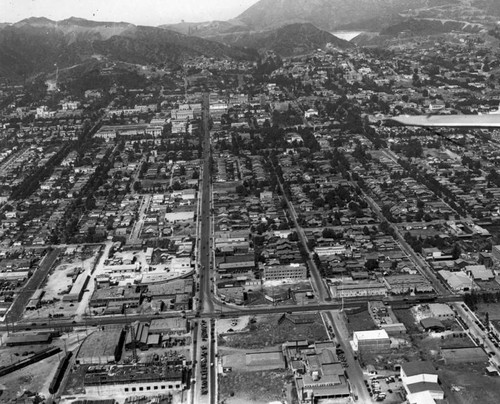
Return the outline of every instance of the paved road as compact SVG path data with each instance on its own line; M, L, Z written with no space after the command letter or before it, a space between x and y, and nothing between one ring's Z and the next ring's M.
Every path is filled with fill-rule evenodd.
M308 255L307 263L311 276L313 286L320 302L323 302L331 300L330 293L322 278L321 274L314 261L312 258L313 254L310 250L307 244L308 240L302 227L298 222L295 208L284 192L284 187L279 178L277 178L281 191L283 197L287 204L288 210L290 213L300 241Z
M200 239L199 244L199 258L200 268L199 275L200 289L199 293L200 305L198 310L211 317L214 312L214 303L212 293L212 282L211 284L212 273L210 240L211 232L211 216L210 212L211 200L211 177L210 168L211 148L209 126L209 96L206 92L203 97L202 108L203 161L203 168L201 188L201 226L199 234ZM215 351L214 338L210 338L211 330L211 321L207 321L209 336L208 365L209 403L214 404L217 402L216 390L217 378L216 366L211 366L215 361ZM197 390L201 387L197 385Z
M40 319L33 319L13 325L12 324L0 326L0 331L5 330L23 330L27 328L34 329L60 329L73 328L111 324L128 324L132 321L142 321L147 322L153 319L168 318L178 318L180 313L175 311L153 315L120 315L109 317L87 317L80 320L74 320L71 318L54 320L49 323L45 323L46 318ZM240 307L225 306L224 311L203 312L198 315L194 312L187 313L186 316L190 320L198 318L234 318L242 316L265 314L274 314L290 312L313 312L333 310L339 310L343 307L340 301L330 303L300 306L287 305L270 307L269 306L248 308ZM418 303L418 296L413 299L394 297L391 299L387 299L391 305L402 306ZM367 304L367 299L344 299L343 308L350 308L359 307ZM449 296L437 297L435 301L443 303L461 301L461 297L457 295L447 295Z
M205 94L203 100L202 120L203 142L203 171L202 180L201 217L200 244L199 242L200 250L199 254L200 268L200 292L199 296L201 308L204 313L212 313L214 309L211 293L211 261L210 236L211 232L210 213L211 184L210 177L210 146L209 119L209 103L208 94Z
M430 269L428 265L408 244L402 235L399 229L396 225L390 223L390 226L393 228L396 238L402 250L408 255L422 275L431 282L435 290L440 294L449 294L449 291L437 277L435 273ZM374 212L378 215L381 220L386 220L378 204L368 195L362 190L363 195L365 199L371 207Z
M138 213L138 219L135 223L133 227L128 241L130 244L141 243L142 239L139 237L142 229L144 225L144 221L145 213L150 204L151 195L147 194L147 195L142 196L141 202Z
M20 320L24 312L26 305L34 293L40 286L45 279L51 268L57 259L61 251L60 249L54 249L45 256L40 264L15 300L7 314L5 320L6 323L13 323Z
M370 404L372 401L368 391L364 383L363 372L358 361L354 359L354 355L349 341L350 337L345 321L345 317L344 313L337 310L338 311L330 311L326 312L327 317L332 325L338 342L343 350L348 366L346 370L351 388L353 393L358 396L358 402L365 404Z

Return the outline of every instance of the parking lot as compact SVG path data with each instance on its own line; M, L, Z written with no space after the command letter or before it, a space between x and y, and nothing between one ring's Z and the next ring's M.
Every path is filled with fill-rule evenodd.
M370 395L374 401L392 403L401 403L404 399L404 390L399 376L395 375L367 375L364 381Z

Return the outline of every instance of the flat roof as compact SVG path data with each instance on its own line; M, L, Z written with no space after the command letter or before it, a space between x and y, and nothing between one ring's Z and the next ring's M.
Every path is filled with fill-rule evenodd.
M363 340L382 339L389 339L389 337L386 330L382 329L378 330L358 331L354 332L353 336L358 340Z
M484 115L417 115L413 116L405 115L390 118L387 120L397 122L403 125L411 126L430 127L500 127L500 114L488 114Z

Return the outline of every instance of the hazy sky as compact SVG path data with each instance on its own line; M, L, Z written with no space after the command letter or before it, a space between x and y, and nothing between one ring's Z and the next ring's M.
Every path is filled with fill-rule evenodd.
M158 25L168 23L176 23L182 20L195 22L215 20L226 20L234 17L259 0L0 0L0 22L15 22L30 17L46 17L53 20L59 20L68 18L72 16L101 21L122 21L145 25Z

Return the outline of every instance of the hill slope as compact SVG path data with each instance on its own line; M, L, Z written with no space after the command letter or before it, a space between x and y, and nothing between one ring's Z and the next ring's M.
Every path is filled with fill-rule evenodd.
M120 61L139 64L180 62L188 57L203 55L210 57L224 57L253 60L257 53L196 37L188 36L169 30L153 27L147 27L124 23L103 23L72 18L58 22L39 18L32 18L0 29L0 75L13 78L19 78L54 70L54 64L65 67L80 63L99 54L112 61Z
M344 49L354 46L348 42L342 40L327 32L319 29L309 23L295 23L278 28L273 30L261 32L245 32L225 34L209 37L211 39L228 44L240 47L251 48L261 51L272 50L282 56L290 56L308 53L319 48L324 48L327 44L331 44L337 48Z
M455 3L460 0L337 0L261 0L240 15L235 20L242 23L255 30L269 29L296 22L309 22L324 30L333 30L343 26L349 25L353 28L365 28L361 26L356 27L356 23L384 16L388 16L413 9L424 7L431 7L449 3Z

